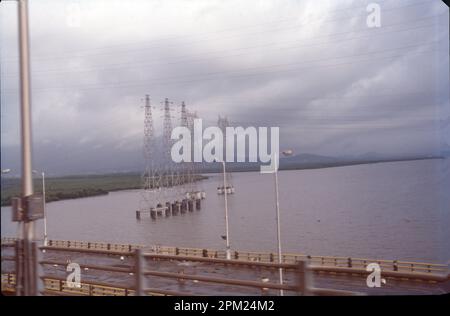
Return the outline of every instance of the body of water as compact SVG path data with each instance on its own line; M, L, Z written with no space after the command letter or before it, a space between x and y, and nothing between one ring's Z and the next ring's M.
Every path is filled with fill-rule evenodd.
M446 263L450 258L450 159L435 159L429 160L373 164L311 170L283 171L279 173L281 221L283 251L316 255L340 256L427 261ZM122 191L103 196L53 202L47 205L49 239L57 239L167 245L206 248L224 248L225 241L220 236L225 234L224 215L224 196L217 195L216 190L222 177L219 173L202 182L198 186L206 191L207 197L203 202L201 211L155 220L145 216L139 221L135 219L135 210L139 208L140 191ZM242 250L276 251L276 231L273 175L250 172L233 174L232 180L236 190L235 194L229 196L230 241L232 248ZM1 213L1 237L13 237L17 235L17 224L11 222L11 209L3 206ZM42 236L42 221L38 221L36 234Z

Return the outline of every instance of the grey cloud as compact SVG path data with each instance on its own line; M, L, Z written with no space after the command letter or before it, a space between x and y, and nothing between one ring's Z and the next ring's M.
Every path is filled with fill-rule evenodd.
M287 1L282 4L276 1L174 1L170 2L158 1L136 2L128 9L116 3L106 7L103 1L92 2L80 1L82 9L82 28L70 28L65 25L66 7L51 0L31 6L33 62L34 131L36 163L43 164L55 160L72 166L74 170L91 170L106 164L123 169L137 165L141 156L142 128L142 97L150 93L154 107L155 126L159 131L161 126L160 102L167 96L174 101L174 107L184 101L210 124L214 124L219 114L228 116L237 125L280 126L282 146L294 148L298 151L339 156L360 154L371 151L387 154L428 154L438 152L446 137L436 137L436 128L450 116L448 105L448 11L435 2L381 1L383 28L369 31L365 25L365 1ZM17 67L13 60L16 55L15 8L10 3L2 9L2 31L0 40L2 48L2 164L12 162L17 155L18 132ZM173 111L174 120L178 120L178 113Z

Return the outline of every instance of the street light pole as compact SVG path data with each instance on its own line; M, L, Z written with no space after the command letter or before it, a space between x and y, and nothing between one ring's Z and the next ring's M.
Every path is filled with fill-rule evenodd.
M21 145L22 167L22 199L24 200L33 195L32 174L31 143L32 139L31 134L31 106L30 83L29 43L28 6L27 0L18 0L18 7L19 43L20 69L20 91L21 113ZM23 223L23 242L25 258L23 271L24 273L22 280L17 280L23 283L23 295L35 295L33 283L35 278L34 273L35 273L32 261L32 243L34 235L34 222L26 219Z
M274 153L274 159L275 167L274 176L275 188L276 210L277 235L278 264L282 264L282 259L281 238L281 227L279 199L279 195L278 172L279 165L278 160L278 153ZM279 281L280 285L283 285L283 270L280 266L279 271ZM291 156L293 153L293 151L289 149L282 152L284 156ZM283 289L280 289L280 296L284 295Z
M228 211L228 207L227 190L226 171L225 161L222 160L223 172L223 176L224 194L225 212L226 232L226 259L229 260L231 259L230 243L229 238L229 230Z
M21 112L21 121L22 159L22 195L25 197L33 195L31 152L31 108L30 85L29 45L28 24L28 4L27 0L19 0L18 7L19 31L20 41L19 39L20 57L20 84Z
M46 203L46 196L45 177L45 173L43 170L41 174L42 176L42 193L43 202L44 224L44 246L48 246L47 224Z
M280 216L279 199L278 173L277 154L278 153L274 153L274 161L276 165L274 174L275 188L276 208L276 212L277 234L277 241L278 259L278 263L281 264L282 262L281 238ZM283 270L280 266L279 271L279 281L280 285L283 285ZM284 292L283 289L280 289L280 296L284 296Z

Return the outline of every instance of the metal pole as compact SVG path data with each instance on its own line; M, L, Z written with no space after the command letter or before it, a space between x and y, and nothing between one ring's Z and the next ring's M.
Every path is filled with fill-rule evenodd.
M223 170L223 178L224 190L225 210L226 231L226 257L229 261L231 258L230 244L229 237L229 231L228 214L228 210L227 191L226 170L225 161L222 160Z
M47 246L48 244L47 225L46 203L46 198L45 179L45 172L42 172L42 192L43 204L44 222L44 246Z
M309 268L309 263L306 261L300 261L298 264L298 291L300 295L311 295L310 291L313 287L312 273L310 269Z
M22 281L23 279L23 270L24 266L23 261L23 245L22 240L16 240L15 245L15 258L16 280L16 287L15 291L17 297L23 295L23 290L24 292L23 286L24 282Z
M35 274L38 276L42 274L42 268L39 262L42 260L42 255L39 249L38 245L36 241L34 241L30 244L32 244L32 258ZM41 296L44 289L45 288L44 283L42 279L36 276L35 280L36 284L34 284L34 290L33 295L37 296Z
M143 273L144 267L144 259L142 255L142 249L138 248L137 248L134 253L135 263L135 296L141 296L145 295L144 291L145 283L145 277Z
M22 198L27 198L33 194L31 152L31 107L30 84L29 44L28 23L28 5L27 0L19 0L18 5L19 42L20 68L20 90L21 112L21 140L22 172ZM33 240L34 228L33 222L25 220L23 224L24 252L25 256L24 265L24 294L28 295L32 294L32 280L34 277L33 273L34 271L31 256L32 251L31 246L31 241Z
M278 166L277 164L275 170L274 174L275 184L276 207L276 213L277 231L278 253L278 263L281 264L282 262L281 240L280 216L279 201L279 196L278 175ZM280 266L279 271L279 279L280 285L283 285L283 270ZM277 153L274 153L274 161L276 165L277 163ZM280 296L281 296L285 295L282 289L280 289Z
M22 192L23 196L29 196L33 194L32 176L31 157L31 111L30 88L29 48L28 33L28 15L27 0L19 0L19 30L20 40L19 44L20 50L20 78L21 82L20 86L21 108L21 118L22 122L21 127L22 149Z

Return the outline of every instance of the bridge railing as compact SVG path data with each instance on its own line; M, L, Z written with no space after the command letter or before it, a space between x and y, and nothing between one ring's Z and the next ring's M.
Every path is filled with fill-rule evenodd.
M336 295L357 295L361 293L328 289L320 289L314 288L308 276L312 273L306 262L299 262L295 264L284 263L280 264L276 263L254 262L246 260L231 260L196 256L170 255L157 254L153 252L145 252L138 247L134 252L106 250L102 248L98 250L94 249L87 249L59 247L54 246L40 247L34 241L33 259L36 267L41 267L37 270L42 272L44 267L64 267L68 263L57 259L42 259L42 252L61 252L74 251L77 255L84 254L89 255L93 254L110 257L115 256L123 256L132 257L134 265L120 266L97 264L79 264L80 269L112 273L125 274L134 276L134 285L119 285L115 283L95 281L84 281L77 287L64 278L53 275L47 275L43 273L38 274L39 278L36 282L39 294L48 295L107 295L111 296L144 295L195 295L196 292L176 291L159 288L153 288L147 287L147 277L153 277L180 282L190 281L203 284L219 284L225 287L229 286L256 289L263 291L283 290L293 295ZM281 268L299 276L289 283L280 284L262 280L257 280L228 277L219 277L215 274L204 274L200 275L176 271L161 271L154 268L150 270L147 261L160 261L201 262L213 266L246 266L250 269L254 266L275 271ZM14 291L17 281L14 273L4 273L2 277L2 291Z
M112 286L111 284L107 284L100 282L94 282L84 281L80 283L80 287L71 287L65 278L49 277L51 278L43 278L43 288L42 294L47 295L68 295L91 296L125 296L134 295L134 288ZM2 273L2 292L6 293L15 291L16 281L16 275L13 273Z
M282 263L295 263L301 261L308 261L310 265L314 267L334 268L347 268L355 270L363 270L371 263L378 263L383 271L409 273L434 275L440 278L448 276L449 270L448 265L394 260L386 260L363 258L337 257L331 256L314 256L302 254L296 254L286 253L282 255ZM201 257L210 258L225 259L226 255L225 251L219 250L182 247L174 247L155 245L149 246L130 244L122 244L99 242L73 241L66 240L49 240L49 246L58 248L79 249L87 249L107 251L117 251L133 253L137 249L144 249L152 253L170 255ZM238 260L242 260L254 262L278 262L278 257L276 253L264 252L238 251L232 251L232 258ZM10 244L17 239L12 238L2 238L2 245Z

